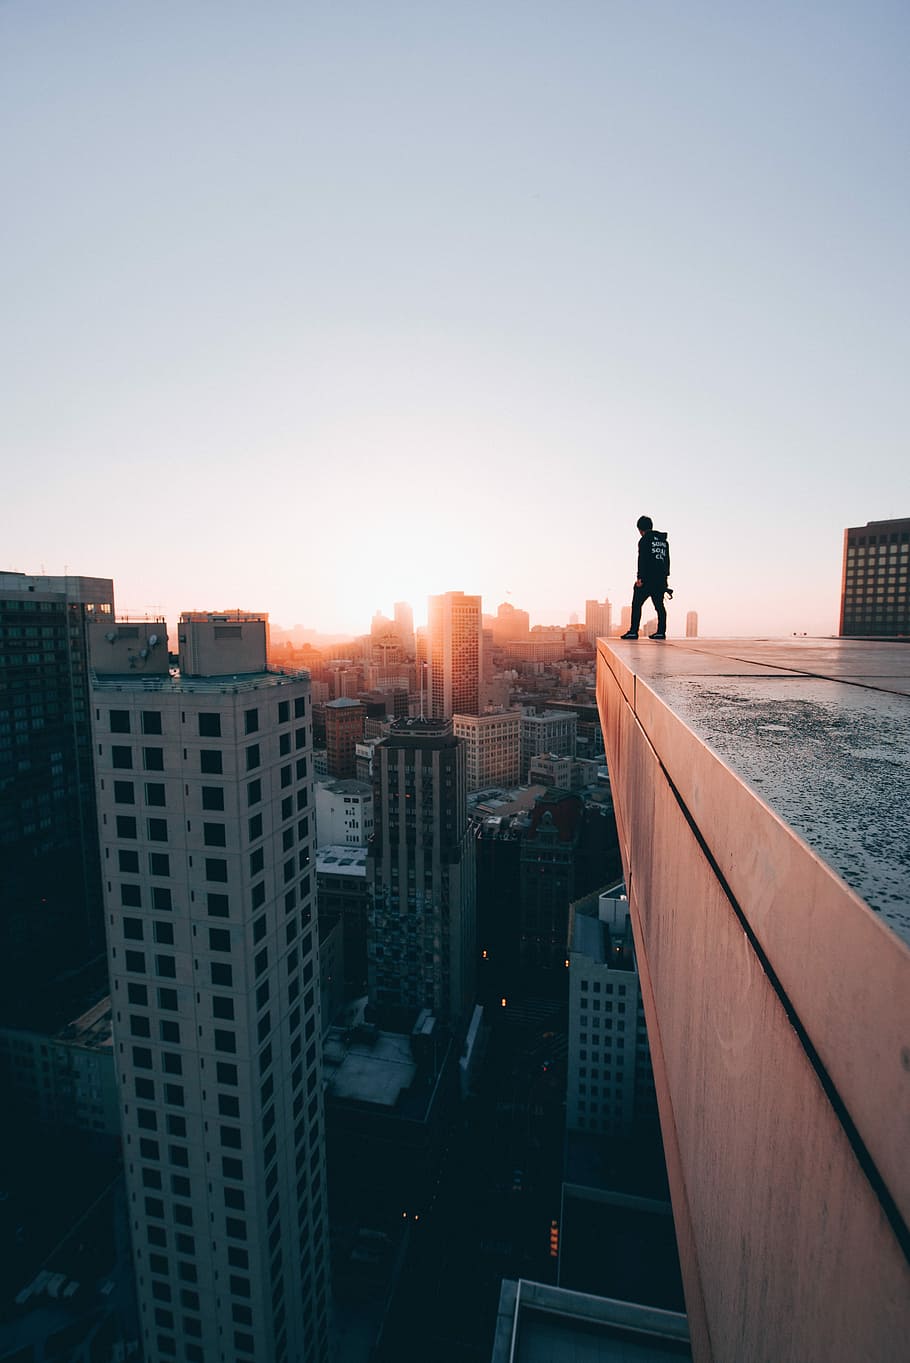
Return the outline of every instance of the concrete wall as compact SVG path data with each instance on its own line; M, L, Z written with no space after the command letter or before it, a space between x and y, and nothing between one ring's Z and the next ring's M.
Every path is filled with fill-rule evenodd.
M879 919L622 661L621 651L599 640L597 690L630 903L695 1357L720 1363L849 1363L907 1358L910 1318L907 1221L910 1213L910 953Z

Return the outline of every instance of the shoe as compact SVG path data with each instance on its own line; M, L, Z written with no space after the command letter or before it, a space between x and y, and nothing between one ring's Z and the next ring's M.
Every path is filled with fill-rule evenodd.
M652 639L661 641L666 639L666 633L658 631L648 636Z
M630 631L620 636L623 640L638 640L638 633L636 632Z

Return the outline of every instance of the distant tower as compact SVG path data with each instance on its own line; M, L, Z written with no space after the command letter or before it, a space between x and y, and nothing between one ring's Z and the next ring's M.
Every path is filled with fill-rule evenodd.
M406 602L395 602L394 607L394 621L401 640L401 645L408 657L413 657L415 652L415 639L412 607Z
M481 597L457 591L429 597L427 639L429 685L429 717L449 719L455 714L478 714L480 707L480 691L483 668L482 617Z
M910 518L875 521L845 530L839 634L843 637L858 636L910 636L910 583L908 579L908 558L910 554Z
M588 644L594 645L598 637L609 637L611 626L611 603L605 598L602 603L595 600L587 600L585 607L585 631Z
M96 820L86 631L94 619L113 620L113 582L107 578L31 576L15 572L0 573L0 1018L22 1026L51 1024L55 1009L70 1004L69 995L50 982L62 972L76 981L77 973L96 960L100 983L103 979L104 928Z
M631 623L631 606L625 606L621 608L620 627L623 633L629 630Z
M475 845L467 814L464 742L454 737L449 721L430 719L400 719L374 751L375 833L367 855L373 894L368 943L370 1002L378 1008L400 1014L428 1008L442 1021L456 1026L467 1020L475 995Z
M688 611L686 618L686 638L698 638L698 613L695 611Z
M508 603L500 603L492 628L494 643L498 645L528 638L530 627L530 620L528 612L515 607Z
M356 774L356 745L363 739L365 709L361 703L346 696L327 703L324 708L326 729L327 773L335 778L353 778Z
M180 617L180 673L170 671L163 623L133 622L92 629L93 714L117 1072L120 1091L126 1184L146 1363L219 1360L323 1363L327 1356L328 1253L318 952L312 869L310 679L267 669L267 616L235 612Z

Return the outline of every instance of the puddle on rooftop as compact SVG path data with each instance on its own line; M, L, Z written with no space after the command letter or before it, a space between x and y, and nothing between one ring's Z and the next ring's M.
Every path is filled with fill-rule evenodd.
M904 696L858 690L835 683L808 679L776 680L769 686L759 678L701 679L678 677L655 679L654 687L699 736L817 851L868 904L882 914L896 932L910 943L910 708Z

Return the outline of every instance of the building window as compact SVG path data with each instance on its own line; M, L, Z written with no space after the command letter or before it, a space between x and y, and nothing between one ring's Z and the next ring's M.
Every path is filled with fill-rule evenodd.
M244 729L246 734L250 734L259 730L259 715L258 708L252 708L244 712Z
M168 842L168 835L167 820L159 818L149 818L147 822L148 834L149 841Z
M125 967L128 972L146 974L145 957L144 952L127 950L125 953Z
M114 797L115 803L135 804L135 796L134 783L131 781L125 781L115 780L113 784Z
M110 710L110 728L111 732L120 733L130 733L131 729L130 722L130 712L126 710Z
M121 904L128 907L141 907L141 893L139 885L127 884L121 884Z
M247 800L249 807L260 802L262 798L262 787L260 778L256 778L248 783L247 790Z
M132 769L133 764L132 759L132 751L130 747L126 746L113 746L111 750L112 754L112 766L116 769Z
M228 879L228 875L227 860L218 858L205 858L205 875L207 880L214 882L220 882L225 883Z
M230 931L226 929L209 928L209 950L229 953L231 950L231 938Z
M223 769L222 754L220 750L200 750L200 767L201 773L211 775L216 774L220 775L223 774Z
M169 854L157 852L149 852L149 864L150 874L155 876L166 877L170 876L169 858Z
M249 771L258 767L261 763L260 750L259 744L253 744L246 748L246 770Z
M164 752L162 747L143 747L143 755L144 769L147 771L164 771Z
M171 890L167 887L160 887L156 886L152 888L152 902L154 910L163 911L172 911L173 908Z
M145 800L147 805L154 807L164 807L166 804L166 789L163 783L145 783Z
M223 789L219 787L204 786L201 788L202 806L203 810L209 810L224 811L224 793Z
M162 717L160 712L156 711L143 711L141 715L141 725L143 734L156 735L162 734Z
M223 823L203 822L203 838L205 846L222 847L226 847L226 827Z
M138 851L123 849L118 850L118 860L119 870L123 873L129 873L138 874L139 868L139 856Z
M221 736L221 716L217 713L200 713L198 716L198 732L200 737L209 738L216 738Z
M226 917L229 916L229 901L227 896L219 893L208 893L207 898L207 911L210 916Z

